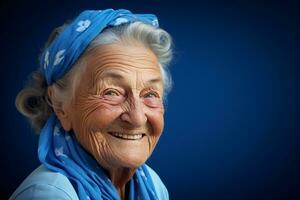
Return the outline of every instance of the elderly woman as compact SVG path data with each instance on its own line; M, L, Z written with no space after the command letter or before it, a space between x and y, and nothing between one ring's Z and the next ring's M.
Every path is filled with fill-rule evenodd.
M30 174L9 199L144 199L168 199L168 193L164 185L156 173L148 166L144 164L153 151L163 130L164 122L164 99L171 85L171 80L167 68L172 56L171 39L167 32L159 28L157 18L151 14L134 14L127 10L122 9L118 10L109 9L105 10L88 10L83 12L70 23L56 29L51 35L47 44L40 57L40 69L33 73L31 83L18 94L16 101L17 109L28 118L39 135L38 157L42 165Z

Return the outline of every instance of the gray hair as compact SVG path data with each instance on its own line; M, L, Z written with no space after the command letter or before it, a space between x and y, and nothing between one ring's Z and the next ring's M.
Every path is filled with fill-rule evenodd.
M69 72L60 79L53 83L53 92L54 98L58 99L61 102L69 101L73 96L75 90L78 84L86 63L84 57L92 51L104 45L122 42L131 42L132 40L140 42L146 47L150 49L156 56L158 60L163 79L164 87L164 103L166 98L172 87L172 81L168 66L172 58L172 40L170 35L165 30L140 22L132 22L134 23L124 24L119 26L107 28L94 39ZM27 117L27 118L36 132L39 133L49 116L53 111L52 104L48 96L47 91L48 86L42 73L40 67L38 70L33 72L30 80L27 86L17 94L15 103L17 108L20 113ZM51 34L46 44L45 49L66 26L66 23L64 25L55 29Z

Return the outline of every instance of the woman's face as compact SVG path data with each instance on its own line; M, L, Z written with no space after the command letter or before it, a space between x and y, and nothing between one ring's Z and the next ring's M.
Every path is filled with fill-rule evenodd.
M105 168L123 167L136 168L145 162L152 152L162 132L164 124L164 109L162 101L163 91L163 84L162 77L157 59L153 52L140 44L130 45L118 44L104 46L85 56L87 63L86 69L76 90L75 95L68 108L68 114L72 129L73 129L78 140L85 149L92 154L97 161Z

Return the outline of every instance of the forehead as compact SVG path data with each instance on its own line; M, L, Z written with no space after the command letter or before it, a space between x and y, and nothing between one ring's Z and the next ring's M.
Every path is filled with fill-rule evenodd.
M90 52L86 57L88 74L95 76L100 76L108 71L117 71L121 73L129 75L133 73L138 73L142 75L157 75L161 76L159 64L157 58L153 52L149 49L140 44L129 45L120 43L122 44L112 44L103 46Z

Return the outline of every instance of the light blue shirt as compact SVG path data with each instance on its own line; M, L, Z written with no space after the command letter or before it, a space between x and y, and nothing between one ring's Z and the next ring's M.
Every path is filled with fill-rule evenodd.
M21 184L12 195L8 200L39 200L43 199L52 200L79 200L75 190L72 185L68 178L63 175L59 173L53 172L49 170L42 165L41 165L31 173ZM168 191L159 177L151 168L147 166L149 173L150 174L154 184L156 192L158 195L159 200L168 200L169 198Z

